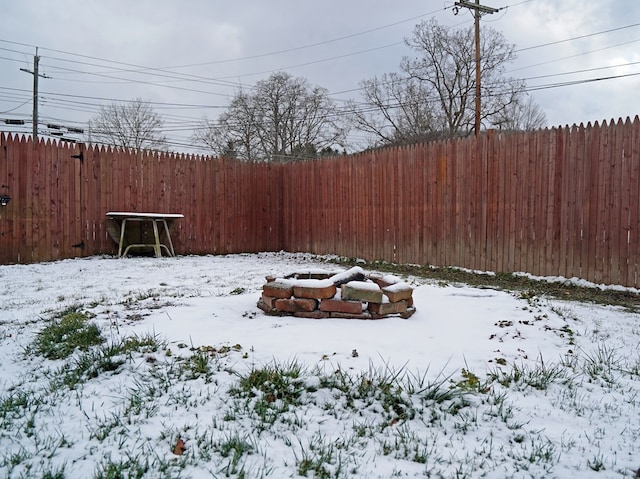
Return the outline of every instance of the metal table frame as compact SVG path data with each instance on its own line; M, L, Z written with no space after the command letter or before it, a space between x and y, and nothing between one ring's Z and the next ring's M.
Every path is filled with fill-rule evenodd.
M109 212L105 215L112 220L121 220L118 257L126 256L132 248L147 248L152 247L154 251L155 257L162 257L162 249L166 250L167 255L173 257L175 253L170 234L167 220L172 220L185 217L181 214L138 213L132 212ZM150 222L152 225L155 243L136 243L128 245L123 250L126 227L128 221L143 222ZM164 228L168 246L160 242L160 233L158 223Z

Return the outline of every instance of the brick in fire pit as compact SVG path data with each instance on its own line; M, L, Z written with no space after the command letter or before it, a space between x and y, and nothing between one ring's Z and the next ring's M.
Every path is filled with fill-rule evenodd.
M407 309L407 300L402 300L397 302L391 303L369 303L368 310L375 314L382 315L394 314L399 313L404 313Z
M335 312L355 314L362 314L362 303L359 301L350 301L334 299L323 299L320 303L320 311Z
M298 298L308 298L319 299L332 298L337 292L336 286L329 280L315 280L311 279L305 280L303 279L295 281L293 291L294 296Z
M390 302L394 303L403 300L407 300L412 297L413 288L408 284L404 282L399 282L382 288L383 293L388 297Z
M283 280L274 280L263 285L263 294L270 297L275 298L290 298L293 294L293 284L291 281Z
M356 281L352 281L342 286L341 296L343 300L356 300L366 302L381 303L383 299L383 295L382 291L377 284L370 282Z
M317 301L314 299L310 299L296 298L286 299L278 299L274 301L274 307L279 311L292 313L301 312L309 312L314 311L317 307Z

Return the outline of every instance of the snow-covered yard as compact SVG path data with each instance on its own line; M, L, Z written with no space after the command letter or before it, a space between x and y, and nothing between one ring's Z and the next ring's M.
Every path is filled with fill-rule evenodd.
M415 315L408 319L394 317L374 321L267 316L256 307L265 276L312 268L336 272L342 268L317 256L282 253L251 255L121 259L101 257L28 265L0 265L0 476L48 478L109 477L363 477L635 477L640 465L640 322L637 314L614 308L407 277L414 288ZM90 348L56 356L44 351L44 331L73 314L98 328L102 342Z

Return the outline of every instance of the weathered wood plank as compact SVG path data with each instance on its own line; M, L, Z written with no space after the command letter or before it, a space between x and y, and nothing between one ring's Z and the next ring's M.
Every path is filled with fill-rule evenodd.
M624 284L628 286L640 287L640 179L640 120L637 115L631 125L630 165L631 166L630 179L629 218L629 250L628 259L629 263L628 272L628 277Z

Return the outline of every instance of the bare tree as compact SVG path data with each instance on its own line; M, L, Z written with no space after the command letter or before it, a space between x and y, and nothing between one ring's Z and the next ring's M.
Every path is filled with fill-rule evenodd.
M441 136L430 102L425 100L428 96L428 92L421 83L412 79L407 79L396 73L390 73L361 82L361 86L365 103L350 102L349 107L354 127L373 136L376 143L387 144L403 144L434 140Z
M435 100L434 104L439 111L440 128L447 132L449 136L466 135L472 133L475 120L475 54L474 31L472 27L457 30L438 24L434 18L419 24L415 27L412 37L406 40L407 45L420 55L415 58L404 58L401 67L408 76L425 84ZM492 118L499 114L520 95L524 88L523 81L504 77L505 65L515 59L514 45L508 44L501 33L491 28L483 28L480 42L482 102L481 117L483 122L491 123Z
M455 29L438 24L436 20L431 19L416 25L412 37L405 40L406 44L416 52L417 56L403 58L400 67L401 73L385 75L380 79L367 80L361 83L364 101L359 104L351 103L352 117L357 128L373 135L379 144L396 144L411 141L467 136L473 133L475 118L475 47L473 26L466 29ZM481 119L485 126L494 126L516 111L508 107L523 101L525 85L522 80L505 77L505 65L515 58L514 45L508 44L501 33L491 28L483 28L480 44L482 101Z
M166 137L161 133L163 122L161 116L154 112L149 103L138 98L129 102L114 102L107 106L102 107L99 113L92 121L92 135L100 142L120 147L139 150L144 149L160 149L166 146Z
M227 110L215 121L204 120L194 136L194 140L211 148L216 155L228 155L232 152L235 157L247 160L280 160L303 156L314 157L321 151L344 143L345 129L340 122L336 106L330 98L326 89L319 87L311 87L304 78L294 78L286 72L278 72L271 75L268 79L258 82L251 92L240 89L232 100Z
M205 117L193 135L193 141L210 148L215 155L220 156L244 159L252 159L257 157L259 148L258 138L255 132L255 110L253 106L253 98L243 90L239 90L231 102L227 110L220 115L216 121L211 121Z
M547 125L547 119L545 113L529 94L518 98L514 102L507 106L503 112L494 119L493 124L501 130L507 130L516 131L514 130L526 131L543 128Z

